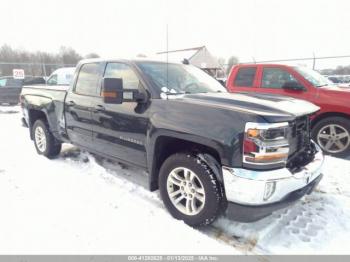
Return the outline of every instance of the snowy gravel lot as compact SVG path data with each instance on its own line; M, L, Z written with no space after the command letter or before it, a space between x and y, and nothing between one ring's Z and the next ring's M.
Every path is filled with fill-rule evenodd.
M21 115L19 107L0 106L0 245L0 254L203 254L320 254L324 253L337 254L350 254L349 242L350 236L350 160L326 157L324 171L324 178L314 193L304 198L292 207L277 212L271 216L254 223L238 223L222 217L208 228L195 230L181 222L173 219L166 211L159 197L158 192L152 193L147 190L146 172L133 168L127 168L112 162L94 157L71 146L65 145L60 157L52 161L37 155L34 147L28 136L28 129L21 126L20 119Z

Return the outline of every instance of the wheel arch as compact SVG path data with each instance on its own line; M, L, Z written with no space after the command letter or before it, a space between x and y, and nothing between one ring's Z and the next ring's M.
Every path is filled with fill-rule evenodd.
M197 142L188 140L183 138L179 138L174 136L163 135L156 138L151 155L149 186L151 191L155 191L159 188L158 183L159 172L160 168L166 159L171 155L180 152L187 152L191 153L200 154L204 161L211 162L207 164L214 164L215 160L221 166L221 155L219 151L212 146L206 145L202 143ZM222 180L221 168L220 173L216 174L219 181L223 181ZM212 156L210 157L205 157L205 155Z
M327 118L336 117L343 117L349 120L350 122L350 115L345 113L337 112L326 112L318 115L313 119L312 120L311 127L314 128L316 124L320 122L322 120Z
M30 137L33 141L33 135L32 128L35 122L39 119L40 119L47 122L48 120L47 114L41 110L40 110L33 108L28 110L29 121L28 126L29 124L30 136Z

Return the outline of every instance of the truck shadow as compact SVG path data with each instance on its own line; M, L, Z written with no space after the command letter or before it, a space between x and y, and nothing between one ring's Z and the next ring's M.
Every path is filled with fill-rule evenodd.
M113 161L113 160L101 157L95 154L80 150L80 149L74 146L64 144L59 158L66 159L87 163L87 162L94 161L100 166L104 168L109 174L115 177L120 178L126 179L131 182L143 187L144 189L148 190L148 173L142 169L135 167L126 165L117 161Z

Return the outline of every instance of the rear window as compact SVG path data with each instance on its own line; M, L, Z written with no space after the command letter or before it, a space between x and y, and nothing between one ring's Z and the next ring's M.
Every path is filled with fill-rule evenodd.
M23 84L23 80L22 79L18 79L8 78L6 79L1 79L0 81L0 85L1 87L12 88L21 88Z
M241 68L239 69L235 79L234 82L234 86L243 87L252 87L255 77L256 71L256 67L244 67L246 68Z

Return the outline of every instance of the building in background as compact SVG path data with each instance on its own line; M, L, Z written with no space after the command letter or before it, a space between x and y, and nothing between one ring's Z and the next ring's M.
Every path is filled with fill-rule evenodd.
M225 72L223 67L218 61L208 50L204 45L199 47L190 48L184 49L159 52L158 51L157 55L160 59L165 61L168 59L169 62L177 62L186 63L188 60L188 63L197 67L203 70L212 76L219 80L221 79L225 79Z

